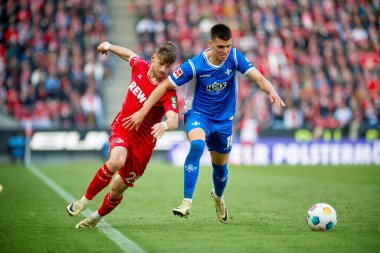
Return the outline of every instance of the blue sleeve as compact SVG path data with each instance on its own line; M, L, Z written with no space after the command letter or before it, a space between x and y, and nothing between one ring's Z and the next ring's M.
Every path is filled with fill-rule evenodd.
M191 80L193 79L194 73L192 66L191 66L189 61L187 61L183 63L178 67L174 70L174 71L169 77L170 82L175 86L180 86L187 83Z
M238 50L236 50L236 53L235 60L237 64L237 70L243 74L246 75L248 72L249 71L254 68L254 67L250 61Z

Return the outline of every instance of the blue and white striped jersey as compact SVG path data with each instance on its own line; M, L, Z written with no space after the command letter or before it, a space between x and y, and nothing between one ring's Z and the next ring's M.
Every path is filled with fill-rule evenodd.
M191 109L195 112L205 115L212 120L219 121L232 120L235 113L238 87L237 86L237 71L245 75L254 68L247 58L239 51L235 48L232 48L228 57L221 65L217 66L213 65L207 60L206 53L211 48L208 48L200 54L189 60L181 64L168 78L174 86L180 86L189 83L186 88L184 113Z

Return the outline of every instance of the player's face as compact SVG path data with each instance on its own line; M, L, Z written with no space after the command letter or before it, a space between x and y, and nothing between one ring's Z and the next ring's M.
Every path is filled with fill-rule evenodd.
M152 68L154 76L159 80L161 80L165 78L169 73L171 69L172 66L162 61L158 55L154 54L152 56Z
M212 51L216 58L220 61L225 61L227 58L230 52L232 45L232 39L230 39L226 41L219 38L215 38L209 41L210 48L211 46Z

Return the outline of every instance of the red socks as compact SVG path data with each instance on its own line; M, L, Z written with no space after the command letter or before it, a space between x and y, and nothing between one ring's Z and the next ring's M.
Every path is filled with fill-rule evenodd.
M109 194L108 192L105 197L101 207L98 210L98 214L103 217L104 216L108 214L120 204L123 198L123 195L121 195L121 197L119 199L115 200L110 199Z
M85 194L85 196L88 200L92 200L97 194L107 186L108 186L114 174L107 167L105 163L97 172L93 179L92 180ZM108 192L105 197L101 207L99 208L98 212L100 216L104 216L111 212L114 209L121 203L123 196L123 195L118 199L114 200L110 199L109 194Z
M109 184L114 174L108 169L106 164L102 164L104 165L99 169L89 185L87 190L85 194L85 196L88 200L92 200L95 196Z

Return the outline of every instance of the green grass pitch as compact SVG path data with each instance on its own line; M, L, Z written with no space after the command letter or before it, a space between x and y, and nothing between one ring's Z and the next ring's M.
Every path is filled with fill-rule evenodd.
M144 176L137 181L135 187L126 191L122 204L104 220L149 253L158 252L229 252L363 252L379 252L380 246L380 166L287 166L247 167L230 165L229 170L229 182L225 192L225 198L229 211L231 221L227 224L218 223L210 193L212 186L211 167L202 166L194 196L192 213L188 219L172 216L172 209L181 203L182 197L183 174L182 168L161 164L150 164ZM80 230L74 227L85 216L69 217L65 209L68 203L23 166L0 165L0 183L5 187L0 194L0 252L124 252L97 228ZM81 197L100 163L84 163L82 164L36 164L38 168L63 189L77 198ZM338 224L331 232L314 232L309 229L305 221L305 213L311 205L320 202L330 203L338 212ZM92 210L97 210L106 191L102 191L88 207Z

